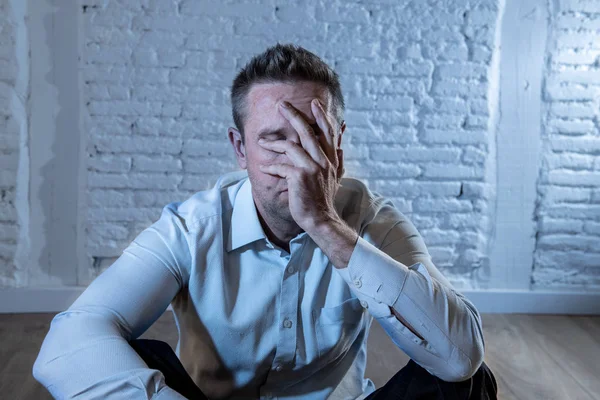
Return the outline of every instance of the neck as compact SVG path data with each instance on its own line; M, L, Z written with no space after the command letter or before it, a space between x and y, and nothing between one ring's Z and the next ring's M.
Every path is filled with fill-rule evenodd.
M271 242L284 249L289 253L289 242L295 237L303 231L296 223L274 217L263 211L260 206L257 205L258 217L260 222L267 237Z

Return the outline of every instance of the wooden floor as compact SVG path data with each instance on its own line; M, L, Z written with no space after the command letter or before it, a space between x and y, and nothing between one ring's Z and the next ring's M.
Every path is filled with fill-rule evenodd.
M486 349L485 361L496 377L499 387L499 399L554 399L559 400L600 399L600 316L596 317L501 314L483 314L483 320ZM50 395L32 378L31 369L44 337L48 330L53 314L0 314L0 399L30 400L51 399ZM395 347L378 324L374 322L369 338L369 355L366 375L372 379L377 387L381 386L409 360L405 354ZM177 339L172 314L168 311L141 337L165 340L175 349Z

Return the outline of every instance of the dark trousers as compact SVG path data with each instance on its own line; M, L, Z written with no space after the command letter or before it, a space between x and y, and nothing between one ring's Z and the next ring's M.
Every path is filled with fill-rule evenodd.
M382 400L386 399L411 400L497 400L497 383L493 374L484 362L473 377L461 382L450 382L444 381L430 374L411 359L407 364L388 381L385 385L369 395L365 400ZM137 352L150 368L159 370L163 373L167 385L190 400L207 400L207 398L195 384L188 374L170 346L163 341L146 339L137 339L129 342L133 349Z

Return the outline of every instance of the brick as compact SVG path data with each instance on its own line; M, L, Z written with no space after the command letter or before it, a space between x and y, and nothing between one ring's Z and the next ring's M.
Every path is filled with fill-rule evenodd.
M558 17L555 22L557 29L566 30L582 30L589 31L600 30L600 18L591 18L587 15L582 13L570 13L568 14L563 14Z
M572 48L576 49L583 48L598 48L597 37L596 33L589 31L570 31L564 32L558 35L559 48Z
M487 90L485 86L480 84L481 82L474 80L434 80L432 90L432 94L440 96L451 96L456 95L468 98L486 97L487 93Z
M15 207L11 205L7 207L7 204L3 204L0 208L0 221L5 222L13 222L13 223L17 221L17 215Z
M118 101L91 101L89 107L90 115L119 115L128 116L139 115L143 116L160 115L161 102Z
M130 156L122 155L96 155L88 158L88 167L95 171L106 172L126 172L130 170L132 162Z
M452 246L445 247L429 246L428 244L428 251L435 265L438 266L445 264L443 263L448 263L452 264L452 260L455 258L455 254L454 250Z
M544 233L580 233L583 229L583 221L579 220L574 221L567 219L562 219L542 218L540 224L540 231Z
M416 199L413 203L414 208L416 212L441 212L445 213L458 212L469 212L473 210L473 207L470 201L451 199Z
M89 229L89 233L92 238L104 238L116 240L120 240L127 239L129 235L128 229L124 226L119 224L103 223L96 223L94 224L90 224L88 228Z
M18 155L15 151L15 153L5 155L1 154L0 155L0 170L7 171L17 171L18 167L18 162L19 160Z
M362 164L362 167L365 171L368 177L373 178L416 178L422 174L421 168L417 165L405 164L401 162L397 163L389 162L384 162L371 161Z
M571 49L565 49L552 56L552 60L554 63L577 66L582 65L588 65L590 66L596 63L596 62L600 57L600 50L582 49L578 51ZM599 24L599 28L600 30L600 22Z
M469 99L469 105L470 111L473 115L477 115L488 116L489 114L489 109L488 102L484 99Z
M482 179L484 176L484 168L480 166L467 166L452 164L426 164L424 167L424 172L423 176L429 178L440 178L447 179L445 178L464 179Z
M444 97L440 98L433 98L432 104L428 104L427 108L431 114L437 113L444 114L452 114L456 113L461 114L465 114L468 109L467 103L464 99L449 97Z
M488 140L484 131L468 131L446 130L425 129L420 137L423 143L430 144L442 144L471 145L487 144Z
M116 190L98 189L94 189L88 192L88 207L109 207L116 206L125 207L134 205L134 192L131 190Z
M411 61L405 61L393 64L393 70L395 74L404 77L429 77L433 73L434 67L432 62L428 61L421 62Z
M487 72L487 66L482 64L472 63L467 62L465 63L441 64L437 67L437 72L438 76L442 79L460 78L467 79L480 79L486 76Z
M600 88L596 86L587 86L575 84L562 84L550 81L546 86L546 93L548 100L557 101L594 101L600 94Z
M170 191L148 190L136 190L134 194L134 201L137 206L146 207L154 207L158 206L163 207L171 202L184 201L192 196L193 192L187 191Z
M597 111L597 106L592 102L554 102L550 104L550 115L551 115L557 118L561 118L565 119L574 118L593 119L596 115Z
M344 22L366 24L371 21L370 17L369 10L365 5L359 4L349 4L341 3L336 4L335 3L324 6L318 6L315 15L318 20L322 20L328 22Z
M458 196L460 191L461 183L459 182L432 182L409 180L403 180L392 179L388 180L375 180L373 184L374 191L375 190L387 193L392 196L398 196L411 199L424 196L441 197Z
M552 170L564 168L579 170L584 169L590 170L593 168L594 158L593 156L574 153L552 153L547 155L546 159L548 163L548 168Z
M401 147L386 145L375 145L370 148L371 159L378 161L392 161L415 162L437 161L438 162L453 162L458 161L460 154L460 149L445 148Z
M116 222L129 222L145 220L146 221L159 219L160 213L160 209L154 207L150 208L135 207L133 208L123 208L106 207L102 208L89 208L87 213L89 221Z
M200 139L189 139L184 141L183 146L183 155L188 156L213 157L223 157L230 156L233 151L230 144L224 141L218 142L210 142Z
M351 60L344 60L340 61L336 67L336 71L339 71L339 73L346 73L351 71L354 74L379 75L390 75L393 70L391 63L378 63L373 59L369 59L355 60L349 59Z
M591 190L588 188L564 187L550 186L542 186L542 190L544 194L544 200L547 204L561 203L563 202L574 203L589 202L591 195Z
M104 152L125 153L160 154L179 154L182 150L183 143L182 139L157 137L129 136L116 136L106 137L95 137L91 138L89 145L98 151Z
M596 154L600 153L600 137L588 137L566 138L555 136L550 138L550 145L552 150L559 151L570 151L589 154Z
M600 220L600 205L580 204L560 204L556 205L551 205L544 211L545 215L556 218L588 219L596 220Z
M561 82L577 83L582 84L600 84L600 68L585 68L581 67L577 68L567 67L563 67L559 72L555 72L553 78Z
M233 154L231 154L227 157L196 158L188 157L184 157L182 160L183 164L183 168L187 176L188 173L211 175L219 175L232 170L238 169L237 163L234 160ZM188 189L187 187L180 189Z
M129 189L146 189L150 188L163 189L176 189L178 185L182 180L181 175L169 175L162 173L130 173L126 175L120 174L115 174L91 172L88 176L89 187L94 188Z
M485 231L489 225L489 221L488 217L484 216L479 216L474 218L473 214L447 214L444 222L444 226L454 229L481 229Z
M7 260L11 260L14 258L16 251L17 245L13 243L0 242L0 258Z
M166 156L168 157L153 155L149 156L143 155L135 155L132 160L133 170L143 172L143 171L164 172L176 172L182 170L182 160L171 156Z
M435 229L433 230L423 230L420 232L424 240L427 245L436 246L451 245L455 245L459 242L460 238L460 234L458 232Z
M16 171L4 170L0 170L0 188L12 188L16 186L17 177L16 175Z
M550 249L538 253L539 262L546 265L555 266L563 270L567 266L576 265L585 268L597 268L600 264L600 253L593 253L569 250L570 251L561 251L557 249Z
M468 146L463 151L462 161L466 164L472 164L483 165L487 159L488 153L474 147Z
M275 9L274 13L277 20L284 22L293 22L311 20L315 18L316 11L314 6L308 5L298 5L294 4L280 3Z
M414 101L411 97L394 95L383 95L377 97L373 103L372 101L372 106L374 109L402 111L407 112L413 110Z
M8 223L0 223L0 240L3 241L9 241L16 240L16 237L17 239L19 233L19 229L17 225Z
M198 2L193 0L185 0L181 2L180 11L182 15L190 15L194 16L199 15L205 15L221 17L235 17L246 18L269 17L274 17L274 7L260 6L251 3L229 4L221 4L217 8L211 3Z
M587 171L554 170L556 171L549 171L548 182L553 184L571 186L597 186L600 182L600 171L593 172Z
M462 193L460 196L456 196L463 199L475 199L480 198L488 200L492 198L495 194L495 187L488 183L478 182L463 182L462 185Z
M600 236L600 222L586 221L584 224L583 230L587 233L591 234L592 235Z
M422 117L424 126L427 128L442 129L459 129L462 125L465 120L465 115L445 114L437 114L424 114Z
M132 25L132 30L142 30L170 31L175 28L183 32L197 33L202 32L208 33L219 32L230 35L234 35L234 26L233 19L229 18L216 18L208 16L192 16L188 15L180 16L156 15L138 15L133 18Z
M537 239L537 247L541 249L571 250L590 251L597 251L598 237L589 236L583 235L555 234L553 235L543 235Z
M8 135L0 133L0 150L9 151L13 151L18 149L19 147L19 135L17 134L8 134Z

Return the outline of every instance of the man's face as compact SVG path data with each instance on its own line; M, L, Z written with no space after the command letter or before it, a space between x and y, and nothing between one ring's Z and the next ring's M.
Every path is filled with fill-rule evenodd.
M283 164L294 165L287 155L274 152L266 149L257 143L260 138L264 138L268 140L288 140L300 143L299 135L289 122L278 110L278 104L284 100L289 102L298 109L302 116L312 127L315 132L321 133L311 109L311 100L317 98L323 104L331 125L336 132L335 144L338 143L339 126L332 115L331 96L325 86L312 82L298 82L296 83L273 83L253 85L246 99L247 115L244 127L245 139L244 144L235 139L235 130L230 129L229 136L236 152L236 157L241 168L247 169L257 207L262 211L277 219L294 222L289 210L288 201L287 184L286 179L264 173L259 169L259 165Z

